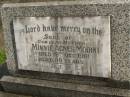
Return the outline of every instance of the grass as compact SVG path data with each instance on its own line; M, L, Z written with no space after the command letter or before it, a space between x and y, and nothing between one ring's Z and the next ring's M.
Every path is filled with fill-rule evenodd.
M0 64L1 64L5 63L6 59L6 55L4 50L2 49L0 49Z

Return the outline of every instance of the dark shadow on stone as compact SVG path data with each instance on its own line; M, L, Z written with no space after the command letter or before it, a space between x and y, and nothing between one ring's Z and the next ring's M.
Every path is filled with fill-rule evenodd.
M15 60L16 64L18 64L16 51L16 47L15 38L14 31L13 27L14 29L13 23L13 19L10 23L10 27L12 38L13 45L14 53ZM16 65L16 70L18 70L18 65ZM15 71L16 73L18 72L16 71Z
M4 91L3 87L2 86L0 82L0 91Z
M9 73L7 68L7 64L5 62L4 64L0 64L0 78L4 75L8 75Z
M0 64L0 80L1 78L1 77L5 75L9 75L8 69L7 68L7 64L5 62L4 64ZM1 82L0 84L0 91L3 91L3 87L1 86Z

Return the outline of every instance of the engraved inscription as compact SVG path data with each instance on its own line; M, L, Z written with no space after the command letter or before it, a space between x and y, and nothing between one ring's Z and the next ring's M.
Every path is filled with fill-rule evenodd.
M18 68L24 70L29 70L43 72L61 73L63 74L84 75L102 77L111 77L111 56L110 51L111 53L110 42L110 17L108 16L97 16L89 17L85 16L87 17L16 17L13 21L15 38L17 55L18 64Z

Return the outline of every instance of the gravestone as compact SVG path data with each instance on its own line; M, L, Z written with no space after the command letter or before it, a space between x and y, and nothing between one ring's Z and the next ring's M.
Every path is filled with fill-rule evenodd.
M110 2L104 1L105 2L95 1L65 1L63 2L24 3L18 4L7 4L3 5L2 10L2 17L4 32L6 49L7 53L7 63L9 72L11 76L4 76L1 80L2 85L5 91L25 94L39 96L58 97L56 96L70 97L119 97L117 96L129 97L130 93L130 80L129 47L129 1Z

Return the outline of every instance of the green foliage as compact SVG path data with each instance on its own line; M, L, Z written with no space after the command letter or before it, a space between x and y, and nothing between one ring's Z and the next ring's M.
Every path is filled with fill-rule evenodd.
M0 49L0 64L1 64L5 63L6 59L6 55L4 50L2 49Z

